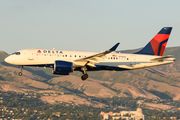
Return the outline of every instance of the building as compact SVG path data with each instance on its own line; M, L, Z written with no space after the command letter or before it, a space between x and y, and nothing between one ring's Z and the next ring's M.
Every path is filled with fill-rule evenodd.
M136 113L136 114L130 116L135 120L145 120L145 116L143 115L142 110L141 108L137 108Z
M119 113L115 113L111 112L107 113L102 112L99 114L103 116L103 120L110 120L111 117L113 120L117 120L121 118L123 120L145 120L145 116L143 115L142 110L141 108L137 108L137 110L135 111L120 111Z

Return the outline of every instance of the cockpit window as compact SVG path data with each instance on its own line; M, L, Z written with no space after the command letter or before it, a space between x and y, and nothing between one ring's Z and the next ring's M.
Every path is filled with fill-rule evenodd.
M20 55L20 52L16 52L11 55Z
M19 55L20 55L20 52L17 52L14 54Z

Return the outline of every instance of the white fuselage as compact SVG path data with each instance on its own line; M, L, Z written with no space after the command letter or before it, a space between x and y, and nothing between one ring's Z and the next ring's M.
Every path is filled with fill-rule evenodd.
M35 49L27 49L18 51L20 53L11 55L5 59L5 61L11 64L17 65L28 66L42 66L51 65L48 67L53 67L54 62L58 60L66 61L74 63L73 64L74 68L77 67L85 65L87 63L82 62L82 65L80 62L76 63L75 61L79 59L85 58L93 55L98 53L96 52L87 52L73 51L55 50ZM176 58L169 58L162 61L157 61L155 62L150 60L161 57L161 56L146 55L136 54L128 54L112 52L113 53L106 54L104 58L100 59L96 64L95 62L95 66L110 66L120 68L129 69L133 69L142 68L160 65L165 64L173 63L175 59Z

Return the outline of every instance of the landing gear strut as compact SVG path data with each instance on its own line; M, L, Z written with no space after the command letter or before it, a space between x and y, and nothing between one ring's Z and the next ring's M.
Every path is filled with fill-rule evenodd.
M88 77L88 74L86 73L87 69L86 67L81 69L83 70L82 71L83 75L82 74L81 78L84 82Z
M17 66L20 68L21 72L18 73L19 76L22 76L22 70L23 66Z

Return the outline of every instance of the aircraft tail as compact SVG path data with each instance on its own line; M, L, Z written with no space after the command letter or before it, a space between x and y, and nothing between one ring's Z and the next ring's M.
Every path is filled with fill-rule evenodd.
M161 29L158 34L156 34L152 40L141 50L140 51L135 53L136 54L142 54L153 55L162 56L163 54L168 40L172 29L172 27L165 27Z

